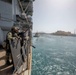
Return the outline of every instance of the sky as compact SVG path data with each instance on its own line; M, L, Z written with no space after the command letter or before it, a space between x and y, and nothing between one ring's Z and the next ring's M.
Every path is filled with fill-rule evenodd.
M56 32L58 30L69 31L73 33L74 33L74 30L76 33L76 0L35 0L34 3L33 8L34 6L33 11L34 9L33 16L33 32L44 32L49 33Z

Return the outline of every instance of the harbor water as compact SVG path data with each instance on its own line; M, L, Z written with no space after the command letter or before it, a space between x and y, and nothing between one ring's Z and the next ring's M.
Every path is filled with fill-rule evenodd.
M41 36L37 38L38 37L33 37L33 44L36 48L34 49L33 47L33 52L32 67L32 75L76 75L76 37L66 36L57 36L47 35L43 35L45 36Z

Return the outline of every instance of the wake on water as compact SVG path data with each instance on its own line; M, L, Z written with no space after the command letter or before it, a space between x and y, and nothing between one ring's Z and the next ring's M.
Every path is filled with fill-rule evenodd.
M33 45L37 47L34 49L33 50L33 58L32 63L33 61L32 68L32 75L76 75L76 37L65 37L57 36L53 36L49 35L51 36L41 36L38 38L34 37L33 40Z

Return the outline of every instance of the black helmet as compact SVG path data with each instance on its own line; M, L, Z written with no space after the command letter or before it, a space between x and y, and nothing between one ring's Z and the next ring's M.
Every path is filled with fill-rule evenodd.
M19 31L19 27L13 26L11 29L12 32L18 32Z

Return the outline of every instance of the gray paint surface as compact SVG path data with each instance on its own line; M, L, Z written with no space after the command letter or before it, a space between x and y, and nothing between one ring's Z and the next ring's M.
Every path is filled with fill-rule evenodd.
M0 27L0 45L2 43L4 39L3 38L3 32Z
M0 39L0 44L6 39L6 35L7 33L11 28L14 24L14 23L16 20L16 14L19 15L21 15L21 11L19 7L19 5L17 1L18 0L12 0L12 4L2 1L0 1L0 36L1 34ZM5 38L2 38L3 37Z
M12 26L12 22L9 20L12 19L12 5L8 3L1 1L0 2L0 12L1 18L0 23L0 27L11 27ZM4 20L5 20L5 21L4 22Z
M21 11L18 4L17 0L12 0L12 4L7 3L2 1L0 1L0 13L1 17L5 17L3 18L1 18L0 23L0 27L3 28L11 28L13 25L14 21L16 21L16 14L21 15ZM5 20L5 21L4 22L4 20Z

